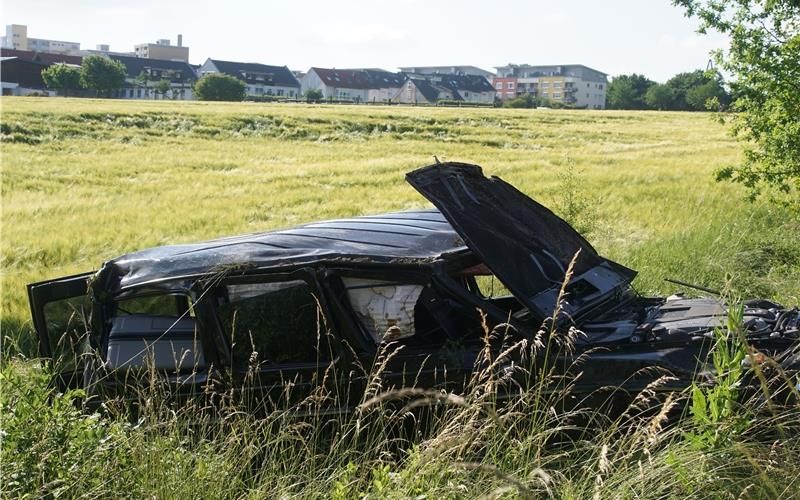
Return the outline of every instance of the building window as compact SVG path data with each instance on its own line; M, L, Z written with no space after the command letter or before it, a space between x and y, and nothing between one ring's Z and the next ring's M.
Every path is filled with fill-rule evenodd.
M283 96L284 94L284 90L282 89L277 89L277 96Z
M504 87L503 86L502 82L497 82L496 84L496 88L499 90L500 90Z
M507 82L507 89L514 89L514 82Z
M549 97L549 93L547 92L543 92L542 95L543 98L547 98Z
M599 87L600 90L604 89L603 88L603 84L600 84Z
M553 98L556 99L560 99L561 97L561 93L557 92L555 93L553 93Z
M553 84L553 88L561 88L562 86L561 82L554 82Z
M541 88L549 88L550 85L549 82L542 82L541 84Z

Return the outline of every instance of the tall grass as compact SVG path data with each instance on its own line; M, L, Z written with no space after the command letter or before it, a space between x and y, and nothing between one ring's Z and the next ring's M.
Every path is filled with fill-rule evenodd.
M713 183L713 170L738 160L738 150L720 126L701 114L480 109L383 108L2 98L2 326L0 490L3 496L147 497L441 497L681 498L790 498L798 495L798 406L771 407L769 398L749 397L740 402L699 388L692 394L663 392L663 378L613 416L602 410L586 411L573 402L571 381L547 363L570 346L569 338L544 328L528 347L540 355L520 358L511 334L503 357L487 347L466 390L457 395L415 387L386 388L380 362L398 346L384 345L383 357L361 374L370 381L355 412L333 417L320 409L352 404L323 383L310 399L256 415L233 396L214 401L214 412L197 401L176 406L155 379L138 394L138 410L110 401L94 415L80 409L81 391L59 394L48 387L49 370L24 359L36 356L24 288L25 283L93 269L110 257L145 247L269 229L313 220L427 206L402 180L403 173L438 158L478 163L590 230L589 239L604 254L641 272L634 285L643 293L665 294L676 290L661 279L671 277L714 287L731 277L741 296L761 296L789 304L800 302L800 224L795 216L765 204L744 204L738 187ZM507 402L503 394L513 388L509 374L530 384ZM689 398L693 413L678 422L673 419ZM487 346L509 331L485 331ZM722 386L735 392L738 375ZM333 366L327 376L348 379ZM725 409L706 421L713 405Z
M228 393L211 405L202 397L178 405L154 372L146 385L129 388L134 401L109 400L95 413L87 414L78 403L82 390L60 394L48 389L47 371L33 365L6 365L2 370L2 493L4 497L153 497L256 498L313 497L336 498L540 498L794 498L798 491L800 408L795 400L785 403L773 401L768 409L765 397L731 397L749 370L742 368L746 345L727 342L742 330L735 313L727 329L721 330L707 366L716 371L714 386L703 380L689 394L663 391L667 376L657 377L639 394L616 411L573 403L574 377L583 362L578 358L571 376L565 376L560 359L572 353L576 331L558 332L549 321L532 339L511 341L507 325L484 330L482 355L476 360L473 376L460 395L429 388L384 386L383 370L401 347L395 342L385 343L363 376L368 382L354 411L330 413L351 403L319 379L314 392L297 404L275 407L273 402L257 408ZM710 418L704 413L707 406L726 408ZM693 418L680 418L681 409L689 403ZM332 364L322 378L336 377L337 366Z

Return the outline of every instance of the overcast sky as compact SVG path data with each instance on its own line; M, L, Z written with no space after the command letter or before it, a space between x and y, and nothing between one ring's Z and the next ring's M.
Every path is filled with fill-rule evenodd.
M303 0L278 2L235 0L209 2L182 0L2 0L2 24L27 24L29 37L80 42L83 49L109 43L114 51L132 51L134 44L168 38L175 44L178 32L183 34L184 45L190 46L190 62L200 64L207 58L286 65L292 69L307 70L310 66L331 67L378 67L393 70L400 66L471 64L488 69L511 62L535 64L583 64L613 75L636 72L661 82L678 72L707 67L709 50L726 46L720 35L696 35L697 22L685 18L681 9L672 6L669 0L571 0L564 2L532 0L478 1L401 0L331 1Z

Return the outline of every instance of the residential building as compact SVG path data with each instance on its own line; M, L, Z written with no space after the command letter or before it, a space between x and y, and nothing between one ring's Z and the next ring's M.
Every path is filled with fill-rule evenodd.
M301 85L287 66L275 66L256 63L247 63L209 59L197 70L200 77L208 74L221 73L236 77L246 83L246 94L252 96L261 96L265 95L282 96L290 98L297 98L300 94Z
M47 88L41 76L42 71L53 64L67 64L78 68L82 61L81 57L62 54L47 53L0 48L0 77L3 95L20 95L39 94L56 95L56 90Z
M159 99L190 100L194 99L192 87L196 79L195 70L187 63L182 61L166 60L111 54L106 57L121 63L126 67L126 79L124 87L115 93L115 97L127 99ZM166 79L170 85L170 90L166 93L157 92L155 86Z
M539 66L510 64L506 66L496 67L498 73L493 80L493 84L498 97L503 100L513 98L523 94L529 93L541 98L589 109L604 109L607 83L607 74L583 65L561 65Z
M308 90L313 89L320 90L325 99L349 100L356 102L386 102L393 98L406 80L406 76L401 73L394 73L380 69L332 69L311 67L301 80L301 92L304 93Z
M400 67L401 72L408 74L423 75L423 76L443 74L460 75L467 75L482 76L490 81L495 75L494 73L474 66L464 65L460 66L431 66L409 67Z
M12 25L6 25L5 34L0 41L0 45L4 48L27 51L63 54L78 54L80 51L80 43L56 40L35 38L27 37L27 25L10 24Z
M451 89L445 86L434 83L426 79L416 78L409 78L394 96L391 101L408 104L435 104L441 100L459 100L456 93Z
M55 91L47 90L42 78L41 73L48 65L44 63L22 59L14 56L0 56L0 86L2 89L2 95L21 95L40 94L55 95Z
M484 76L475 75L433 74L426 77L419 75L411 75L402 88L395 94L393 101L404 103L434 103L440 100L452 100L478 104L490 104L494 102L495 92L491 84Z
M183 46L182 34L178 34L177 42L176 46L171 45L170 39L161 39L154 43L149 43L139 44L135 46L135 56L142 58L183 61L188 63L189 59L189 48Z
M124 52L114 51L110 50L110 45L106 44L99 44L93 49L86 49L82 50L82 55L102 55L106 56L113 55L125 56L136 57L136 52Z

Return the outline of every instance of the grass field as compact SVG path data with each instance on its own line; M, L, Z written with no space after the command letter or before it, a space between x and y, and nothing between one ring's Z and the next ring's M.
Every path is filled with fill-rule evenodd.
M714 169L739 161L740 149L708 114L684 113L484 109L147 102L78 99L2 98L2 318L3 356L33 355L25 283L96 269L104 260L145 247L265 230L320 219L428 206L402 178L405 172L438 159L478 163L578 224L601 253L641 272L634 284L644 294L665 294L679 290L662 279L670 277L714 288L729 287L741 297L761 296L792 305L800 302L800 222L782 209L761 202L748 203L739 187L713 181ZM292 489L291 484L257 491L254 495L331 493L349 472L345 461L329 471L318 489ZM576 472L573 498L579 498L599 480L593 475L601 446L593 442L586 479ZM437 486L444 496L469 496L493 489L492 471L477 471L486 479L466 491ZM380 458L367 460L366 481L368 490L388 481ZM218 486L210 476L197 479L202 460L184 464L186 477ZM5 380L35 380L35 369L12 367ZM692 492L703 478L685 470L687 486L669 492ZM149 488L146 483L137 493L172 496L179 490ZM146 442L160 450L176 445L168 435ZM252 484L240 478L233 496L252 494ZM658 456L658 470L675 475L668 455ZM635 483L635 459L626 457L626 477ZM77 424L80 416L58 417ZM571 490L558 489L567 498Z

